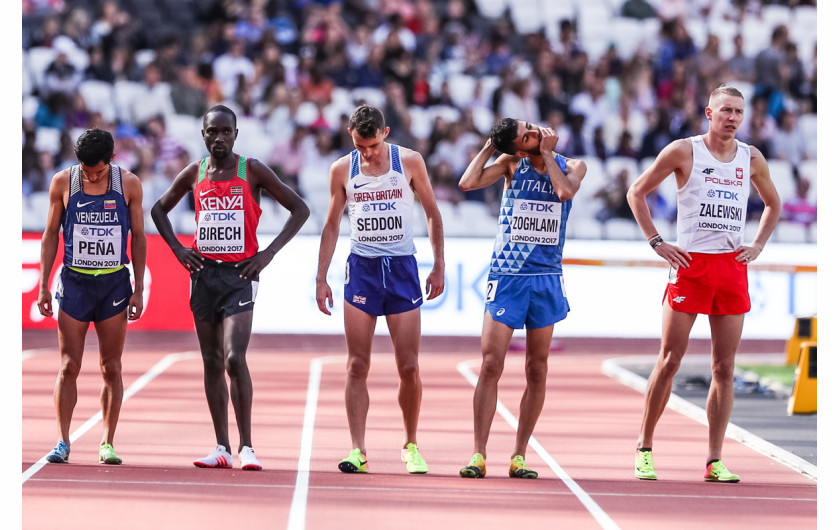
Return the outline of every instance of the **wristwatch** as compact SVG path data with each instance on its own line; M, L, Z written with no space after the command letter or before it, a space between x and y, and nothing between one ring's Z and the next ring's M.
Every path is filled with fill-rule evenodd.
M650 244L651 248L655 248L663 243L663 238L658 234L648 240L649 244Z

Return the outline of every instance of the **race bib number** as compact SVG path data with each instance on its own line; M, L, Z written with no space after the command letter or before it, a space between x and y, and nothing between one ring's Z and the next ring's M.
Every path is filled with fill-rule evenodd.
M244 210L215 210L211 211L203 211L198 219L196 240L198 251L202 253L239 253L244 252L245 240L244 222L245 214Z
M562 204L557 202L519 199L515 199L511 216L511 231L510 242L543 245L557 245L559 241L560 227L562 216Z
M72 266L93 269L118 267L121 263L122 233L120 226L110 226L75 224L73 235L73 253Z
M488 282L486 290L486 294L484 302L486 303L494 301L495 299L498 287L498 280L492 280Z

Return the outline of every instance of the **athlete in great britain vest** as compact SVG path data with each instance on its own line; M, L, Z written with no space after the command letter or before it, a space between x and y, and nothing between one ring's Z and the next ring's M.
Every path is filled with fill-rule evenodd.
M416 251L413 239L413 214L414 194L403 172L399 145L387 144L390 155L390 170L383 175L374 177L367 176L361 173L359 152L355 149L351 154L351 159L349 176L345 187L348 200L348 210L350 222L351 252L357 255L365 257L413 255Z
M70 186L68 202L62 221L65 250L63 265L70 267L84 269L111 269L119 267L129 262L127 254L127 238L131 225L128 207L123 192L121 167L111 163L108 190L104 195L88 195L83 190L81 165L73 165L70 170Z
M194 196L197 226L192 248L202 255L210 259L226 262L237 262L252 256L258 251L258 244L256 230L262 210L252 195L248 180L248 158L238 155L236 177L222 181L211 181L207 176L207 168L210 158L206 157L199 164Z
M693 150L693 165L687 182L677 193L678 202L677 223L677 245L689 252L708 253L733 252L743 244L743 235L746 224L747 204L751 188L750 177L750 146L737 140L736 154L731 161L723 162L717 159L710 153L701 136L695 136L690 139Z

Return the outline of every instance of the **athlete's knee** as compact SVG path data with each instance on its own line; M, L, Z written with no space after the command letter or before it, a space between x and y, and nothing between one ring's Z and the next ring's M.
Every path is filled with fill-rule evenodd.
M120 359L113 359L100 363L100 369L104 380L108 381L112 381L117 379L121 377L122 366Z
M412 382L419 380L419 367L418 362L415 361L411 362L399 363L397 368L399 377L401 381Z
M353 357L348 360L347 367L347 374L348 378L359 379L366 379L369 372L370 366L369 360L357 357Z
M545 384L547 376L548 366L547 359L541 359L537 360L533 359L529 359L526 363L525 368L525 375L527 384L532 385L536 385Z
M715 381L731 381L734 377L735 364L734 359L729 359L725 360L715 360L712 364L712 376Z
M680 353L670 349L664 349L660 354L657 366L659 373L672 378L677 372L680 366L683 355Z
M245 357L245 355L232 352L227 356L225 366L227 373L233 377L246 373L248 369Z
M81 369L81 363L79 359L72 358L68 356L63 356L61 364L59 374L62 379L66 379L75 380L79 374Z
M498 380L502 375L504 367L504 360L490 356L485 356L482 362L480 370L480 376L485 379Z

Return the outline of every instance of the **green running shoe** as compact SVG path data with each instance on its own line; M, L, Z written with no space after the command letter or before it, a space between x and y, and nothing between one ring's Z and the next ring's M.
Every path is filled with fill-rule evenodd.
M537 472L530 469L525 462L523 455L517 455L512 458L509 470L509 476L512 478L517 478L534 479L538 476Z
M99 453L99 463L102 464L102 463L110 465L119 465L122 463L122 459L116 455L113 447L111 444L105 443L100 446Z
M463 478L483 478L486 473L485 458L479 453L475 453L472 457L468 465L460 470L460 476Z
M339 462L338 467L343 473L368 473L366 455L362 453L359 448L354 448L350 453L348 457Z
M402 461L406 463L406 468L409 473L416 474L424 474L428 472L428 468L427 464L420 454L417 445L413 443L408 443L405 448L402 449L401 456Z
M652 457L652 451L638 451L637 449L635 460L635 477L644 480L656 480L658 476L653 466Z
M736 483L740 481L740 477L737 475L732 473L725 467L721 461L717 460L709 464L706 469L704 477L705 481L710 482Z

